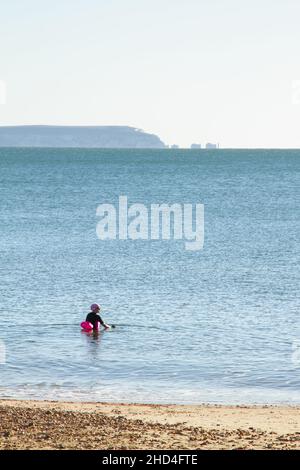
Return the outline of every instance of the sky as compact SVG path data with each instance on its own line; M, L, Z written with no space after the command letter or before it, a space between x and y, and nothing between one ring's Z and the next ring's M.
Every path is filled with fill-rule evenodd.
M188 147L193 143L219 142L222 148L256 147L300 148L300 0L8 0L0 0L0 125L42 124L65 125L129 125L156 134L167 144Z

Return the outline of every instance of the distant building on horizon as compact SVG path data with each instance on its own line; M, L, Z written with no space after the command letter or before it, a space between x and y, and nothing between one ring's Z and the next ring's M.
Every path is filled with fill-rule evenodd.
M201 144L197 143L192 143L190 148L193 149L201 149Z
M172 149L179 149L179 146L176 144L174 144L169 147Z
M217 149L219 148L219 144L207 143L206 145L206 149Z

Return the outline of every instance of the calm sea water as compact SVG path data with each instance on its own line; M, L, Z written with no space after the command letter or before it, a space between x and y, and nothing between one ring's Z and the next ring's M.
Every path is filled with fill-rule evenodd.
M0 149L0 254L0 283L1 347L6 349L6 362L0 365L0 397L172 403L300 403L300 322L299 313L300 151L222 150L217 151L149 150ZM203 251L185 251L183 241L100 241L96 235L96 207L103 202L117 204L119 195L127 195L129 203L203 203L205 207L205 241ZM93 301L103 305L102 315L106 321L117 325L116 329L93 336L82 333L79 324L84 319Z

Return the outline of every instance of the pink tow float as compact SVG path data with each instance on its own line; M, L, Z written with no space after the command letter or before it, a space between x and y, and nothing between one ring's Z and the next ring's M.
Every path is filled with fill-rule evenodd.
M89 332L93 330L99 331L99 324L100 326L99 322L97 322L96 327L95 329L93 328L93 324L89 322L85 321L83 321L80 325L83 331Z

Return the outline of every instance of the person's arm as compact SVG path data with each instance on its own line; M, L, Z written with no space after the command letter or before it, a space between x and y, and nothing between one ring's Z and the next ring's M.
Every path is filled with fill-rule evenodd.
M98 315L100 323L105 329L109 329L110 327L111 326L107 324L102 320L103 319L99 316Z

